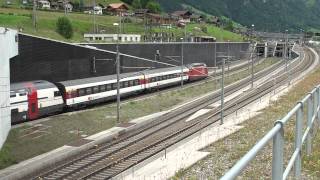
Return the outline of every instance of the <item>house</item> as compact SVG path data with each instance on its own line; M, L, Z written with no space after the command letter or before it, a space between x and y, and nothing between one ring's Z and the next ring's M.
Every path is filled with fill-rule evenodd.
M37 4L38 8L45 9L50 9L50 2L46 0L41 0L37 2Z
M190 21L193 22L194 22L198 23L203 21L204 19L205 18L201 15L193 14L190 16Z
M124 3L112 3L108 5L106 9L107 11L108 12L114 15L117 15L121 13L126 13L129 9L129 7Z
M151 13L148 13L145 15L148 21L148 24L155 25L167 25L174 24L176 21L176 19L171 17L172 16L167 15L163 15Z
M100 41L111 42L115 42L118 40L118 36L120 42L140 42L141 40L141 35L135 34L119 34L119 36L116 34L99 34L87 33L83 35L85 40L90 42L91 41Z
M171 14L173 18L174 17L178 18L178 20L181 20L185 22L185 23L189 23L191 21L190 19L192 15L193 14L189 11L176 11Z
M209 24L213 24L217 26L220 26L221 21L220 23L220 18L216 16L214 16L210 18L209 17L208 22Z
M64 1L60 0L58 1L52 1L51 4L51 9L60 10L67 10L67 12L72 12L73 8L73 6L71 2L67 1Z
M136 9L134 12L134 16L141 18L144 18L146 15L147 14L152 12L148 9Z
M84 13L92 14L101 15L103 14L103 7L99 6L85 6L84 8L83 6Z

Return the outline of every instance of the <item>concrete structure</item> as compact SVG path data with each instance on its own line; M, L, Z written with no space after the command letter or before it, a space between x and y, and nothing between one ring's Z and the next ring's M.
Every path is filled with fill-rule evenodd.
M8 134L11 127L11 122L10 101L10 64L9 62L10 58L14 57L14 56L18 55L18 44L17 31L16 31L9 29L0 27L0 65L1 63L0 70L0 148L1 148L6 139Z
M39 1L38 2L38 7L42 9L50 9L50 2L45 0L41 0Z
M94 61L94 59L115 59L116 55L116 44L108 43L87 43L79 45L24 34L19 33L19 55L10 62L11 74L11 82L17 82L42 79L54 82L115 74L115 61ZM180 65L181 47L182 43L177 42L175 43L120 43L120 49L121 55L120 60L122 65L121 74L145 69L127 68L125 67L152 67L156 64L145 59L154 60L156 52L159 52L161 56L158 60L162 63L167 63L175 65ZM249 55L245 53L248 49L249 43L245 42L233 42L227 43L215 42L211 43L183 43L184 53L184 64L199 63L204 62L210 67L221 64L221 58L217 57L220 51L226 53L229 49L229 55L234 56L234 61ZM165 67L169 67L159 63L156 68ZM173 61L169 58L174 56L177 61Z
M116 42L118 37L118 35L116 34L95 34L87 33L89 34L84 34L84 39L88 41L99 41L112 42ZM122 42L140 42L141 40L141 35L135 34L120 34L119 37L119 41Z

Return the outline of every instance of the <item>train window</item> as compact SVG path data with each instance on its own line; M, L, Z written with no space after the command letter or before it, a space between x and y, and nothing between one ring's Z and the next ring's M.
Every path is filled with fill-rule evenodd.
M109 91L113 89L112 85L113 87L113 84L107 84L106 86L106 90Z
M104 85L100 85L99 88L100 88L100 92L105 92L106 90L106 86Z
M162 79L165 80L168 78L166 76L162 76Z
M130 80L132 81L129 81L129 87L134 86L134 80Z
M156 78L154 76L152 79L151 77L151 82L156 82Z
M25 96L26 94L26 92L23 92L19 93L19 96Z
M54 91L54 97L56 97L61 96L61 95L60 91Z
M16 94L14 93L10 93L10 98L16 97Z
M93 87L93 93L96 94L94 93L99 93L99 88L100 87L97 86Z
M124 84L123 87L125 88L129 87L129 83L130 82L126 81L122 83Z
M112 86L112 90L118 89L117 88L117 83L113 83Z
M139 85L139 83L140 85L139 80L135 80L134 83L135 85Z
M78 94L79 96L83 96L87 93L85 93L85 89L78 89Z
M87 90L86 91L87 95L93 94L92 93L92 88L90 87L85 89Z

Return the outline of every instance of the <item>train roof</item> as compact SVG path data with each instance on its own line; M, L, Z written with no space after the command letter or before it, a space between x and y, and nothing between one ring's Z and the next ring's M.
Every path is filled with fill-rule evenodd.
M72 80L58 82L61 84L68 87L69 86L74 86L86 84L95 83L104 81L113 80L117 78L116 74L114 75L103 76L87 78ZM132 77L142 75L140 72L136 72L132 73L126 73L120 74L120 79L123 78Z
M150 70L146 70L141 73L147 74L151 74L160 73L166 71L172 71L181 70L181 66L175 66L177 67L162 68L154 69ZM182 66L185 68L186 68L186 66Z
M57 87L52 83L44 80L37 80L35 81L30 81L15 83L10 84L10 90L13 91L17 91L25 89L32 87L36 88L37 90L51 88Z
M113 80L117 78L116 74L112 75L111 75L95 77L80 79L64 81L59 82L59 84L61 84L67 87L70 86L74 86L86 84L95 83L104 81ZM149 74L159 73L165 71L181 70L181 67L170 67L168 68L163 68L148 70L144 70L139 72L125 73L120 74L120 79L121 79L129 77L140 76L140 75Z

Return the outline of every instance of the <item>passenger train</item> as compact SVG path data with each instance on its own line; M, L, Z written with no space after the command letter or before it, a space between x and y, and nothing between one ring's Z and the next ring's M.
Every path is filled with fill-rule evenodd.
M25 82L11 84L10 100L11 108L12 124L15 124L62 112L68 109L75 109L86 106L116 99L117 91L117 79L116 75L96 77L52 83L44 80ZM184 82L194 81L206 78L208 75L208 69L205 63L195 63L189 65L177 67L163 68L132 73L125 73L120 75L120 91L121 97L128 96L150 90L157 89L180 84L182 78Z

